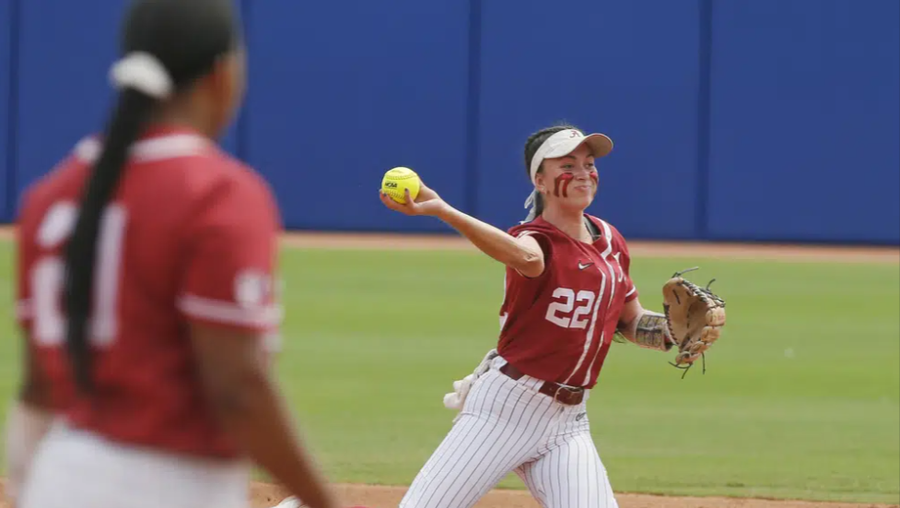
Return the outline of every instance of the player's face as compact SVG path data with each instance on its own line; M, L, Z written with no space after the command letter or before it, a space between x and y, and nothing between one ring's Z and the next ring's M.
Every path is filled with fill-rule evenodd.
M543 178L539 183L545 190L544 194L548 204L554 200L563 206L584 209L588 207L596 194L598 181L594 158L589 149L586 145L582 145L569 155L561 158L543 160Z

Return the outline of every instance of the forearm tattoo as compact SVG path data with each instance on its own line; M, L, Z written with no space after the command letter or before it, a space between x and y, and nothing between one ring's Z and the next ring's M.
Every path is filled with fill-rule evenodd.
M671 348L672 344L668 337L668 330L666 320L663 314L647 311L639 318L632 341L641 347L663 351L666 351Z

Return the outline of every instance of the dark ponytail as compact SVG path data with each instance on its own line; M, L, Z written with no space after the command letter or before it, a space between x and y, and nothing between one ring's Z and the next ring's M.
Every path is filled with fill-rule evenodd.
M110 200L121 178L130 147L140 134L149 119L158 100L136 90L124 89L118 97L118 102L107 127L102 149L84 189L77 221L65 253L67 272L64 303L68 322L66 338L74 375L79 388L89 393L92 388L90 376L89 318L92 302L97 242L103 211Z
M567 124L562 124L542 129L530 135L526 141L524 149L524 164L527 177L531 179L530 169L532 160L540 147L545 141L558 132L565 130L574 129L581 130L574 126ZM532 206L525 220L526 222L534 219L542 214L544 207L544 203L543 196L535 189L532 199ZM538 174L543 170L542 166L537 169Z
M539 192L535 192L533 199L532 208L526 220L531 220L542 215L544 208L544 200L543 195Z
M66 340L74 377L79 389L86 393L92 393L90 327L96 254L103 212L115 193L128 161L130 149L146 128L162 102L213 69L218 58L235 48L239 34L230 0L135 0L131 5L124 21L122 39L123 58L113 68L112 77L120 91L115 108L106 127L101 150L83 190L78 218L65 252L66 271L64 307L68 322Z

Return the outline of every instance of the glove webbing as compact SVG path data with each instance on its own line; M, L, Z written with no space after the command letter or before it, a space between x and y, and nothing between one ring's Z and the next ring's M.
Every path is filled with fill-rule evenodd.
M709 282L704 289L686 280L682 280L682 284L688 287L692 292L697 293L705 300L710 301L724 308L726 305L725 301L710 291L710 285L717 280L713 277ZM693 367L694 363L683 366L678 365L670 361L669 364L679 370L683 370L682 379L686 376L687 372ZM672 277L680 277L684 274L699 269L699 267L693 267L685 270L675 272ZM704 376L706 371L705 356L705 351L701 353L702 373ZM669 309L666 305L664 309L668 322L669 318ZM673 293L679 304L680 300L677 293Z

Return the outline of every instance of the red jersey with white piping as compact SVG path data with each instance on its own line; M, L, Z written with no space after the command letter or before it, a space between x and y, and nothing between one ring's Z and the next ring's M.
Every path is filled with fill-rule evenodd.
M257 333L263 349L276 346L281 315L276 296L277 236L282 226L274 197L262 178L201 136L189 131L161 130L149 132L133 146L117 192L101 219L89 339L93 348L92 372L96 391L89 399L76 395L65 346L65 318L61 307L64 278L64 247L75 224L82 187L101 148L98 139L85 139L57 168L27 189L20 212L17 315L37 356L37 366L50 381L55 406L74 426L116 441L194 455L224 457L236 456L236 449L216 423L203 397L187 332L188 321Z
M630 258L625 240L613 226L595 217L586 215L600 233L592 244L577 241L540 217L509 229L509 233L515 236L530 235L538 241L544 253L546 270L536 278L524 277L513 269L507 267L504 300L500 310L501 328L498 349L500 355L527 375L540 379L578 387L591 388L595 385L609 348L624 304L638 296L629 274Z

